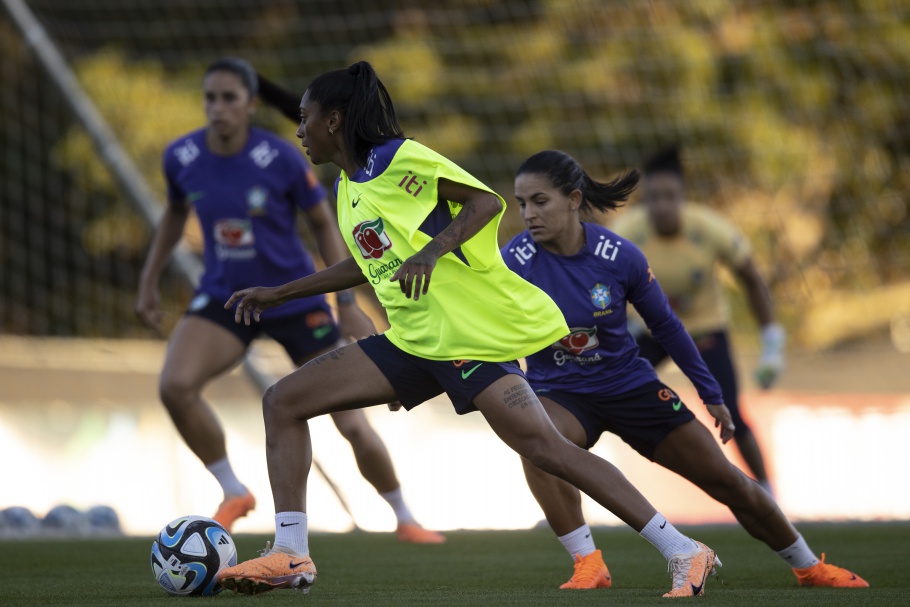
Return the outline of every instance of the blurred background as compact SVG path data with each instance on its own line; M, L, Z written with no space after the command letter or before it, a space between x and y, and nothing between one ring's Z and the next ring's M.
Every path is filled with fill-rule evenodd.
M40 516L57 504L114 506L127 532L151 533L179 514L211 514L220 498L217 485L179 439L157 399L157 381L166 343L144 330L133 314L138 275L153 231L44 67L11 15L13 3L30 8L156 197L164 204L161 154L168 141L203 125L201 83L204 66L224 54L245 57L270 78L301 94L314 75L362 59L371 61L390 90L407 133L459 163L511 201L512 174L525 156L555 147L573 154L593 176L605 178L635 166L662 144L682 143L690 199L721 211L749 237L789 334L788 369L777 390L761 394L748 378L758 351L757 332L741 294L732 293L744 407L765 450L781 506L796 519L909 519L910 509L904 442L910 431L910 121L910 0L746 1L721 0L537 1L445 0L434 2L367 0L254 1L250 0L3 0L0 21L0 452L0 507L25 506ZM371 410L371 419L388 443L411 505L424 525L442 529L528 527L541 518L512 455L475 416L456 418L446 402L433 402L409 414ZM207 395L223 416L234 466L260 498L260 508L236 530L269 530L272 524L259 401L262 391L238 370L213 385ZM616 462L668 517L687 522L730 522L729 513L609 437L594 450ZM395 521L354 467L352 454L329 422L314 429L316 457L347 499L358 527L391 530ZM319 480L310 495L314 528L342 531L353 525L328 485ZM161 284L171 328L193 292L174 271ZM290 370L271 343L261 343L252 354L260 367L276 377ZM255 121L293 141L294 128L274 111L262 107ZM500 228L503 242L521 229L513 204ZM694 405L698 400L678 371L664 376ZM591 523L613 524L615 519L588 503ZM315 169L328 188L338 173L332 166ZM191 224L185 241L198 252L202 238Z

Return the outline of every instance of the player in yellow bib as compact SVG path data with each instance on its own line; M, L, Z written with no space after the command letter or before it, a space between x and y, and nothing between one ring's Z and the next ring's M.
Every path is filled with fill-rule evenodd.
M222 571L218 577L226 588L249 594L287 587L306 588L315 581L316 570L309 556L305 497L311 454L308 420L315 416L399 400L408 410L445 391L459 414L479 410L500 439L532 464L575 485L636 530L661 551L686 564L675 575L670 597L699 595L715 563L714 551L678 532L611 464L565 440L557 431L514 360L540 350L570 333L553 299L506 268L495 237L505 206L501 197L453 163L416 142L405 139L386 90L369 64L361 61L346 69L325 73L311 82L300 104L301 120L297 133L313 164L333 163L342 169L337 188L339 227L353 256L317 274L277 287L256 287L235 292L224 307L236 305L235 320L246 323L257 321L262 310L296 298L370 284L388 313L391 329L317 358L269 388L263 399L269 473L277 515L275 543L262 556Z
M721 387L724 402L729 409L735 426L734 441L756 480L769 492L770 486L762 454L751 429L740 413L737 379L729 345L728 329L730 315L718 272L720 265L729 268L745 288L751 310L761 328L762 356L756 375L760 386L769 388L783 369L784 330L774 321L773 305L768 289L753 261L747 240L727 221L704 206L686 204L682 167L676 147L656 153L644 166L642 204L628 211L612 226L614 231L638 245L648 259L666 294L671 306L695 342L703 359ZM632 325L642 356L656 367L667 359L667 351L640 325Z

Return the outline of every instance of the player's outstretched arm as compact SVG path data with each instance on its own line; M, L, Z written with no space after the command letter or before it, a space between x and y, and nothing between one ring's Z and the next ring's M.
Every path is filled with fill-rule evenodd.
M768 286L750 256L736 270L737 275L746 288L749 306L760 327L761 334L762 352L758 367L755 372L756 380L762 389L768 389L774 384L784 369L784 347L786 340L786 334L782 326L775 321L773 301Z
M290 300L348 289L367 282L356 261L352 257L319 272L276 287L252 287L234 292L224 306L228 310L236 303L235 322L249 325L251 320L259 321L261 312L267 308L278 306Z
M502 202L497 196L486 191L444 179L440 179L438 185L439 198L462 205L462 209L449 225L436 236L419 252L405 261L389 280L400 282L402 292L410 299L412 295L415 301L419 300L420 295L428 292L431 274L439 258L454 250L475 235L502 211Z

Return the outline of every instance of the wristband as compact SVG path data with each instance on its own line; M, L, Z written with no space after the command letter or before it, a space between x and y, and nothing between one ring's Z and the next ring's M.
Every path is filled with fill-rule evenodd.
M786 334L782 326L776 323L771 323L761 328L762 358L766 358L779 356L784 347L786 339Z

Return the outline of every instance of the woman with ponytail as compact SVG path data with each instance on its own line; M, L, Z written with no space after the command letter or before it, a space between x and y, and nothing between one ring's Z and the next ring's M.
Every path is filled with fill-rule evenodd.
M362 337L376 331L370 319L357 307L353 291L336 294L338 323L323 295L299 300L269 315L254 327L237 325L222 303L233 291L255 280L278 285L316 270L297 230L298 212L306 218L324 262L330 266L348 256L324 191L299 151L279 137L249 124L260 97L273 101L281 89L267 82L264 88L251 64L239 58L223 58L209 65L203 81L204 107L209 125L180 137L165 149L163 161L169 200L148 255L138 293L137 313L147 325L160 331L158 281L171 253L181 237L192 208L203 231L205 272L186 313L173 331L160 381L160 396L180 435L223 488L224 497L213 518L227 529L256 506L252 492L239 480L228 457L224 432L211 406L201 397L206 384L238 363L254 338L265 333L281 344L297 367L345 342L348 336ZM440 543L445 537L421 527L410 514L386 446L361 411L342 411L331 416L337 428L352 447L359 470L389 504L398 519L397 536L402 542Z
M234 319L247 325L258 320L262 310L291 300L370 283L388 314L391 329L315 359L269 389L263 399L269 473L277 515L275 544L260 557L221 571L219 578L228 589L251 594L278 588L306 587L314 582L317 572L309 556L305 495L311 458L308 420L315 416L399 400L408 410L445 391L459 414L479 410L496 434L523 458L578 487L639 532L672 559L674 578L670 597L700 594L716 560L713 550L681 534L660 515L614 466L565 440L554 427L515 360L532 354L567 336L568 328L553 299L509 270L497 247L497 228L506 205L500 196L445 157L403 136L390 96L369 64L362 62L316 77L300 101L300 124L297 133L313 164L333 163L343 171L336 184L338 221L352 256L321 272L278 287L255 287L235 292L224 307L236 307Z
M745 529L772 549L794 570L800 585L856 587L869 586L859 575L818 560L768 493L728 461L707 428L698 422L674 391L659 381L652 365L639 355L639 348L627 328L626 306L631 303L647 324L653 336L696 387L725 443L731 439L735 428L719 386L707 368L695 344L678 320L642 252L631 242L604 227L581 221L584 210L609 211L624 203L640 179L634 170L606 184L593 180L570 155L552 150L533 155L520 166L515 179L515 194L526 229L501 250L508 267L552 297L572 328L570 334L527 358L527 378L557 429L572 443L589 450L604 432L613 432L642 455L689 480L730 509ZM554 532L575 562L574 576L560 588L571 589L609 588L613 581L583 517L578 489L523 459L526 479ZM674 581L684 579L671 558Z

